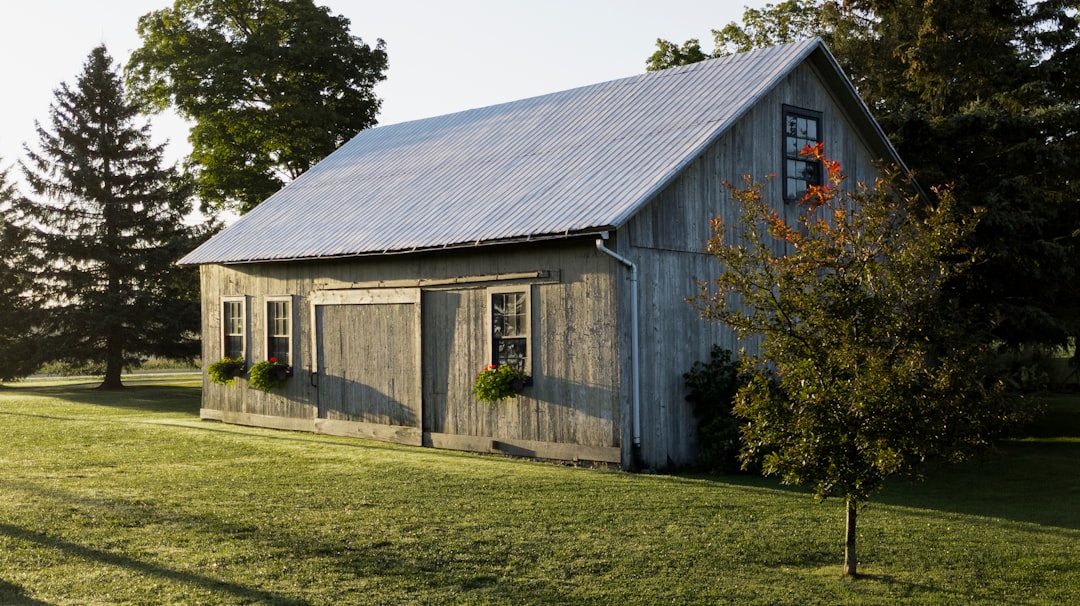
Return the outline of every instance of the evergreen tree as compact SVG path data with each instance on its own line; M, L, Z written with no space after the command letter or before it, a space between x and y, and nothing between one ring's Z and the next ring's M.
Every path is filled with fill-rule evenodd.
M32 312L27 295L28 275L23 266L25 254L23 232L14 220L13 204L17 197L17 192L8 178L8 168L2 168L0 174L0 252L0 308L4 310L0 315L0 381L6 381L26 376L34 371L38 365L38 342L35 338Z
M163 147L151 144L148 124L138 125L139 107L124 98L121 81L104 46L93 49L74 88L62 83L50 109L50 129L38 124L39 150L27 149L27 161L21 165L32 196L20 199L16 206L28 248L27 266L35 273L32 289L48 320L43 325L49 336L47 357L77 364L104 364L103 388L120 388L122 369L148 355L194 356L197 348L198 306L192 278L174 264L194 243L197 232L181 222L190 211L189 190L173 168L163 167Z

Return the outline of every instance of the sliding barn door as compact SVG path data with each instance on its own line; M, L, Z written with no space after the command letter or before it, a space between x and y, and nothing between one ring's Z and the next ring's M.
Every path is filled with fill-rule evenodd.
M318 417L324 419L393 426L421 427L420 338L419 291L414 289L366 289L316 292L312 297L316 375L318 390Z

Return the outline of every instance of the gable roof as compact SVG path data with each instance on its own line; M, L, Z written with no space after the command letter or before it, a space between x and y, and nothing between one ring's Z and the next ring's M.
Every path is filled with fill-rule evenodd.
M561 237L617 229L783 78L805 60L811 60L862 129L872 132L867 139L883 159L900 160L822 40L813 39L497 105L365 130L181 260L181 264L230 263L357 256Z

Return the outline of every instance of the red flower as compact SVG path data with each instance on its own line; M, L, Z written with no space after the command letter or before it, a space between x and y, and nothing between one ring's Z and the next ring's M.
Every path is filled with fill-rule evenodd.
M277 362L277 358L275 357L270 357L269 360L271 363L275 363Z

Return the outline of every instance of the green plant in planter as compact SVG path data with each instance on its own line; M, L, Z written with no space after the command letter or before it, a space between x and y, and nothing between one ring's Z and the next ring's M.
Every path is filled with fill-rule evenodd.
M249 378L248 383L250 387L267 392L275 388L279 388L285 385L287 379L293 376L293 370L291 366L278 363L276 358L272 357L267 360L258 363L251 367L249 371Z
M473 394L480 400L492 404L501 400L514 397L526 386L531 384L531 379L513 367L505 364L500 366L491 365L482 370L477 376L473 388Z
M227 356L219 360L210 364L207 370L207 374L212 382L224 385L232 384L238 376L242 376L245 369L245 363L243 358L229 358Z

